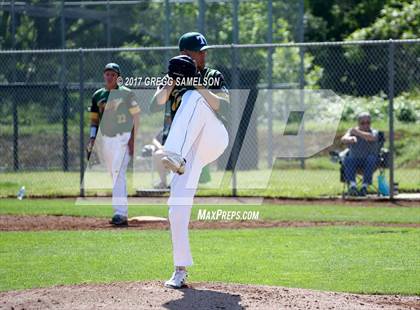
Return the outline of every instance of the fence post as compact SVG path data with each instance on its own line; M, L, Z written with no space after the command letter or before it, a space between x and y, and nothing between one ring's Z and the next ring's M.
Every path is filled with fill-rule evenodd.
M232 59L231 76L232 85L231 102L233 103L231 106L231 123L232 121L231 132L232 146L231 153L229 157L229 165L232 170L232 196L235 197L237 196L237 176L236 171L238 155L237 139L239 131L239 125L240 121L238 119L238 92L237 94L238 82L237 57L235 47L233 43L232 46L231 55Z
M110 8L110 2L111 1L107 0L106 7L106 34L107 48L110 48L111 46L111 27ZM107 55L107 62L110 62L111 60L111 54L108 50Z
M17 106L16 93L16 88L15 90L16 84L12 88L12 102L13 124L13 167L14 171L19 171L19 143L18 145L19 135L18 112ZM15 1L11 1L11 22L12 44L12 49L16 49L16 42L15 37L16 29L15 6ZM12 63L13 67L12 76L12 84L16 83L16 63L17 63L15 53L12 56Z
M300 59L299 70L299 78L300 100L299 98L301 112L303 111L305 104L304 99L305 101L305 90L304 92L305 84L305 70L304 66L305 46L299 46L299 55ZM300 0L299 5L299 42L302 43L304 42L304 1ZM304 118L302 118L300 132L300 151L302 152L302 156L305 152L305 148L304 133L305 135L304 126ZM305 169L305 160L303 156L300 160L300 165L301 169Z
M84 161L85 160L84 153L84 95L84 53L82 47L79 50L79 118L80 116L79 123L79 143L80 155L79 153L80 161L80 196L83 197L85 196L84 179L84 172L85 168Z
M68 92L66 78L66 71L67 73L66 64L66 57L65 52L62 52L61 57L61 62L60 81L63 99L62 106L63 131L63 171L68 171ZM65 21L64 4L64 0L62 0L61 3L60 22L61 20L61 45L62 49L66 49L66 43L65 30L66 26Z
M273 58L273 49L271 46L268 50L267 69L268 98L268 116L267 114L268 120L268 153L267 158L268 168L272 167L273 163L273 99L272 88ZM272 43L273 38L272 27L273 22L272 11L272 0L268 0L268 43Z
M305 73L304 66L304 62L305 46L299 46L300 63L299 68L299 107L300 111L304 112L305 104L305 79L304 75ZM299 142L300 140L299 146L302 157L300 157L300 168L305 170L305 156L304 158L305 150L305 128L304 117L302 117L299 132Z
M168 47L170 44L171 22L171 7L169 1L170 0L165 0L164 3L164 12L165 16L164 31L164 46ZM170 55L170 50L166 49L164 50L163 56L162 63L166 65L171 54Z
M239 110L238 103L238 95L237 91L239 83L238 68L238 62L237 47L233 44L238 44L239 40L239 32L238 15L239 5L238 0L233 0L233 10L232 14L233 24L233 33L232 56L232 87L234 91L233 96L233 103L232 107L233 111L232 124L232 128L237 129L236 134L233 141L233 145L230 158L230 161L232 165L232 196L235 197L237 196L237 175L236 173L237 161L239 157L239 150L236 139L238 137L240 120L238 120L238 114ZM235 160L231 160L233 157Z
M394 57L395 51L395 44L391 38L388 44L388 52L389 50L388 57L389 55L388 62L388 94L389 104L388 109L389 115L389 137L390 159L390 173L389 177L390 193L390 200L394 200L394 155L395 151L394 142L394 97L394 88L395 66L395 61Z
M199 11L198 18L197 27L200 33L202 33L204 36L205 34L205 17L206 5L205 0L198 0L199 7Z
M63 122L63 171L68 171L68 118L69 105L68 100L68 92L67 85L64 84L62 92L63 96L62 116Z
M12 95L13 127L13 167L14 171L18 171L19 169L19 145L18 141L19 137L19 132L18 115L17 102L15 96L16 93L15 88L17 86L13 86L12 91Z

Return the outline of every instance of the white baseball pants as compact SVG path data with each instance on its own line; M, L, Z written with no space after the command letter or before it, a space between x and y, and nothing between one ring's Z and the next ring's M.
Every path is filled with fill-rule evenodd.
M128 205L126 181L126 173L130 157L128 150L128 142L131 135L130 131L125 133L118 134L114 137L102 136L102 155L108 170L112 177L113 182L112 197L112 204L114 212L114 215L128 216Z
M228 134L223 124L217 117L214 112L197 90L187 91L183 96L181 104L175 115L169 134L164 146L164 150L179 154L186 159L185 173L182 175L175 174L171 183L171 187L170 196L168 200L169 210L169 217L173 248L174 266L189 266L193 264L189 243L188 228L193 200L198 184L201 173L203 167L217 159L224 151L228 144Z

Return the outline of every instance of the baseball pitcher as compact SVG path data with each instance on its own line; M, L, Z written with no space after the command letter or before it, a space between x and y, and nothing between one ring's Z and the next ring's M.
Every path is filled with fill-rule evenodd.
M203 167L216 160L224 151L228 144L228 132L219 117L220 106L229 103L229 93L222 74L218 71L205 66L207 42L202 34L195 32L183 34L179 41L180 56L176 56L169 61L168 74L175 81L159 88L155 94L151 105L166 105L164 128L164 155L161 161L167 168L176 173L171 183L170 197L168 201L169 209L169 217L172 239L175 270L170 279L164 283L166 287L179 288L185 284L187 276L186 267L193 264L188 237L188 228L193 200ZM184 85L182 81L189 78L198 78L200 81L199 85ZM177 83L178 79L181 83Z
M139 123L140 107L136 100L133 92L125 86L119 86L117 81L121 74L119 65L114 63L110 63L105 66L103 75L105 84L105 87L99 89L93 94L90 110L91 119L90 136L90 140L88 146L88 159L93 147L99 132L101 136L100 142L97 148L100 156L105 162L108 171L111 175L113 183L112 196L112 203L114 214L109 224L117 226L127 226L128 208L126 181L126 172L130 158L133 154L134 150L134 141Z

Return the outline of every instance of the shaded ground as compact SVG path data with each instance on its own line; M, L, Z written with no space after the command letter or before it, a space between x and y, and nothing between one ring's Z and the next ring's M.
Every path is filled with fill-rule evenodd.
M62 286L47 288L5 292L0 293L0 309L95 309L99 308L126 309L226 309L232 310L239 309L347 309L351 310L364 309L420 309L420 297L413 296L361 295L342 293L316 291L304 289L215 283L211 284L201 283L193 284L188 288L177 290L164 288L160 282L152 281L148 282L133 282L105 284Z
M12 215L0 215L0 231L30 231L53 230L93 230L116 229L109 224L109 219L92 217L63 216L43 215L32 216ZM420 227L420 223L390 223L372 222L350 221L265 221L260 220L256 221L192 221L189 228L196 229L229 229L252 228L289 227L341 226L377 226L400 227ZM129 227L124 229L168 229L169 225L167 221L141 221L139 222L130 222Z

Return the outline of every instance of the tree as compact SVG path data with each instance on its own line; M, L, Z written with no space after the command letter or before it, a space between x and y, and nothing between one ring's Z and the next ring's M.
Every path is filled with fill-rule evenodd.
M418 38L420 34L420 25L418 17L420 16L420 1L393 1L382 9L380 15L372 24L367 27L357 30L348 36L346 40L377 40L400 39L407 39ZM383 75L384 85L377 85L373 87L376 93L381 90L387 93L387 69L389 57L387 47L382 46L376 52L371 50L375 47L346 47L344 57L353 69L353 81L357 88L363 89L364 78L379 73ZM395 90L397 94L403 91L412 89L418 86L420 79L420 73L417 68L418 56L420 52L420 45L398 44L395 47L394 59L395 65Z
M358 29L369 26L377 17L383 6L390 0L372 0L368 1L352 0L307 0L305 3L305 14L307 18L307 22L305 31L307 41L317 41L321 35L327 41L339 41L343 40L349 35Z

